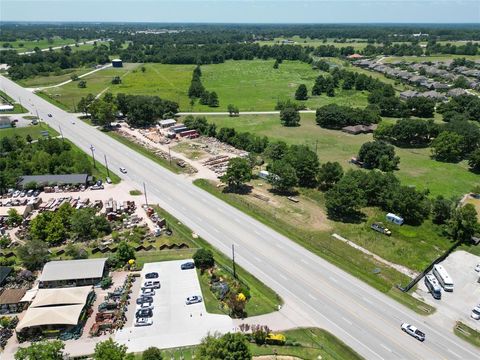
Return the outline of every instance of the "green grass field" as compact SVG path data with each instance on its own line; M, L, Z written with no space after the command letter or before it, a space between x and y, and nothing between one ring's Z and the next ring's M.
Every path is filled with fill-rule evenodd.
M11 49L15 50L19 52L33 51L35 47L42 49L46 49L50 47L54 47L68 45L76 43L74 39L63 39L59 37L54 37L50 43L46 38L37 41L21 40L17 40L13 42L1 42L0 45L1 46L0 50ZM9 44L13 47L4 48L4 44ZM84 39L79 41L79 45L83 43Z
M2 114L20 114L29 112L22 106L22 105L18 103L3 91L0 91L0 102L1 104L8 103L13 104L14 108L13 110L9 111L4 111L0 113Z
M265 135L272 139L282 140L290 144L303 144L309 146L313 149L317 148L317 153L321 162L338 161L345 170L357 168L347 162L351 157L355 156L363 143L372 140L372 135L351 135L335 130L324 129L315 124L315 114L302 114L301 127L291 128L281 126L278 115L244 115L233 118L226 116L208 116L209 121L217 124L217 128L224 127L233 127L240 131L248 131L260 135ZM413 185L419 188L429 188L432 195L459 196L472 188L479 180L477 175L469 171L466 162L455 164L438 162L430 159L430 148L418 149L408 149L396 148L396 152L400 157L399 171L395 173L405 185Z
M29 135L35 140L44 137L41 134L42 131L48 131L50 136L54 137L59 135L59 133L44 123L40 122L38 125L34 125L25 127L15 128L0 129L0 138L14 136L16 135L21 137L25 137Z
M367 42L362 42L356 39L348 39L349 42L341 43L335 42L334 39L328 39L326 42L321 39L303 38L299 36L293 36L288 38L282 37L277 37L270 41L257 41L258 44L263 45L281 45L283 40L290 40L294 42L293 45L311 46L316 47L323 45L332 45L340 48L344 47L351 46L357 51L362 50L367 44Z
M63 104L70 110L74 110L74 105L84 96L89 93L97 94L107 89L113 93L125 93L139 95L157 95L163 98L179 102L181 111L226 111L228 104L233 104L239 107L240 111L262 111L273 110L278 100L293 99L295 91L299 84L304 83L310 91L315 81L320 72L312 69L310 65L295 61L284 61L277 70L273 69L273 61L254 60L250 61L228 61L222 64L206 65L202 67L202 81L207 90L216 91L219 97L220 104L219 108L212 108L196 103L192 108L187 94L194 65L145 64L145 72L140 71L140 64L125 64L124 68L103 70L82 78L87 81L87 88L83 89L78 88L77 83L73 82L63 86L44 90L50 97ZM307 107L314 108L331 103L354 106L366 106L368 93L364 92L338 89L335 97L330 98L325 95L312 97L304 102ZM112 76L122 76L122 83L117 85L111 85Z
M34 88L47 86L51 86L59 84L65 81L70 80L73 74L81 75L88 72L93 70L93 68L74 68L70 69L66 69L60 74L54 75L56 74L41 76L37 76L25 79L18 80L17 82L24 87Z

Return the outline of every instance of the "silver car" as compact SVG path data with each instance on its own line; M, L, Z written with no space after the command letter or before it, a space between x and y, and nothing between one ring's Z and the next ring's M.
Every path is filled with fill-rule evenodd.
M146 289L142 289L142 296L154 296L155 294L155 290L152 288L144 288Z
M137 318L134 325L137 327L144 326L149 326L153 324L153 320L150 318Z
M191 296L186 298L186 305L189 305L198 303L202 302L202 297L198 295L199 296L195 295L196 296Z
M142 287L142 290L147 289L160 289L160 281L154 280L156 281L145 281Z

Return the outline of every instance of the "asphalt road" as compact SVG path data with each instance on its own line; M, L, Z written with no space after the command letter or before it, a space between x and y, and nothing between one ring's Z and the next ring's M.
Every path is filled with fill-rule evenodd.
M40 117L57 130L61 127L64 136L88 153L91 144L95 146L97 159L102 159L106 153L111 170L124 166L129 172L119 176L141 188L146 184L149 202L158 204L226 254L230 255L231 245L235 244L237 262L276 291L296 314L291 320L308 320L314 325L328 329L367 359L480 359L480 352L472 346L456 337L450 328L442 327L436 318L420 316L381 293L250 217L196 187L183 176L174 174L104 134L7 79L0 77L0 88L15 99L22 98L22 105L34 113L38 110ZM426 341L421 343L402 332L399 327L403 321L417 326L426 333ZM53 118L46 116L50 112Z

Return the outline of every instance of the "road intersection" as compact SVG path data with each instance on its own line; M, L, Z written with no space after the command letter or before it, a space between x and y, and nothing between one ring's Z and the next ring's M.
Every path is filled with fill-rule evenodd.
M292 317L291 321L324 328L338 337L367 359L480 359L479 350L459 339L435 317L423 317L400 304L273 230L193 185L187 177L174 174L80 120L72 124L76 117L56 107L4 77L0 77L1 88L14 99L22 98L22 105L33 113L37 112L51 127L62 130L63 135L87 153L93 144L98 158L108 157L108 162L112 168L126 167L128 174L119 174L124 180L134 183L139 188L146 186L149 202L157 203L225 254L230 255L232 243L236 248L236 259L239 264L277 292L284 300ZM408 322L422 329L426 334L427 339L423 344L401 332L400 326L402 322Z

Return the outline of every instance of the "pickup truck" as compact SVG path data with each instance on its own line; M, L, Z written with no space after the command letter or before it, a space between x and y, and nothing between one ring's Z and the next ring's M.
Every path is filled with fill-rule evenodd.
M417 328L407 323L403 323L401 326L402 331L406 332L408 334L413 337L422 342L425 340L425 334Z
M391 235L391 231L388 228L384 227L382 223L376 222L371 225L371 229L375 230L376 231L386 235L389 236Z

